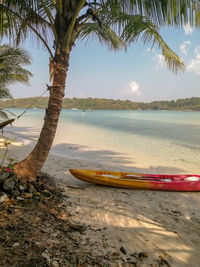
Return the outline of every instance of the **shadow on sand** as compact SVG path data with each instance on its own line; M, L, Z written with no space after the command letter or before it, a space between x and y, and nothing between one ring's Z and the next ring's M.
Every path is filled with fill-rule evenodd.
M198 267L200 263L200 193L161 192L157 191L131 190L127 189L103 187L85 183L75 179L67 172L68 168L106 168L124 170L136 172L148 172L177 173L184 172L184 170L167 166L158 166L146 169L138 168L134 168L134 162L129 159L124 155L109 150L91 151L85 151L87 147L81 147L75 144L61 144L53 146L52 151L57 154L62 150L66 151L66 158L50 155L44 168L47 171L57 179L64 191L64 193L67 197L66 201L70 201L69 211L73 216L74 221L88 225L94 225L103 229L95 234L97 238L102 239L102 234L106 236L108 247L119 250L122 245L126 250L128 255L143 251L148 253L149 256L144 260L144 266L150 266L161 256L165 258L173 267L182 266ZM12 150L12 154L19 155L19 160L24 157L31 151L31 147L27 145L17 146L13 145ZM25 137L22 129L16 136ZM33 141L36 138L34 133L29 140ZM131 163L132 167L125 166ZM70 185L75 185L75 188L71 188Z

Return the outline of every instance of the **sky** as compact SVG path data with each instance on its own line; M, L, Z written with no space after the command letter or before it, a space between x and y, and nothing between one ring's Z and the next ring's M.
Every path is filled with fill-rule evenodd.
M89 97L96 98L105 98L147 102L159 100L175 100L181 98L200 97L200 30L196 30L186 25L184 28L164 28L160 30L162 36L171 49L179 55L186 65L186 72L176 75L167 69L160 49L156 46L151 49L151 44L144 45L140 40L128 47L127 51L118 51L116 52L109 50L94 40L86 43L85 41L76 44L73 49L70 59L70 64L67 78L65 96L71 98L75 97L80 98L85 98ZM29 86L17 83L9 87L14 98L21 98L38 96L45 90L47 82L49 85L49 54L34 41L30 41L22 46L30 53L32 64L27 67L33 74Z

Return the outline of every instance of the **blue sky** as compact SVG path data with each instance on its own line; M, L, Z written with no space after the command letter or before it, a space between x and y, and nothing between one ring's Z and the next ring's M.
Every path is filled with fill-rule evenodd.
M122 51L114 52L107 49L95 41L87 42L77 43L72 52L70 60L70 65L67 80L65 97L79 97L84 98L88 97L107 98L148 102L156 100L169 100L190 97L200 97L200 31L193 30L189 26L181 29L171 28L167 28L161 29L161 35L170 47L174 51L182 58L186 66L186 70L183 74L175 75L167 69L161 55L161 50L155 46L151 52L149 51L150 45L145 45L140 41L130 46L126 52ZM33 73L30 86L26 86L19 84L11 85L10 90L14 98L38 96L45 89L46 83L49 83L49 75L48 71L49 57L48 53L43 49L38 47L37 43L32 41L23 46L28 50L32 58L32 65L27 68Z

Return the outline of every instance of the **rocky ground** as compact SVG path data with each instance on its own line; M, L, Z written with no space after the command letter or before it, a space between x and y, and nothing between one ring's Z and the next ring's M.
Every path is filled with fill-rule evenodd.
M71 213L71 204L66 194L62 194L62 190L56 186L52 178L45 174L38 178L36 182L25 184L19 182L16 175L10 170L3 169L0 174L0 262L0 266L32 267L51 266L57 267L62 266L133 266L147 266L142 263L149 255L143 251L129 255L123 246L119 247L119 251L113 252L108 246L106 237L100 233L105 229L98 228L89 224L78 224L73 221ZM170 266L167 260L161 257L148 266ZM92 245L90 238L93 234L101 237Z

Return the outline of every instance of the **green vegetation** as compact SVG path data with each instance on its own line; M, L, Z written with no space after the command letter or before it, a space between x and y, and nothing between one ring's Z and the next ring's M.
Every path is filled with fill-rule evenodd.
M200 111L200 97L193 97L191 98L181 99L169 101L155 101L150 103L134 102L128 100L124 101L120 100L105 99L91 98L71 98L73 99L65 98L63 101L63 109L70 109L74 108L84 110L90 109L93 110L187 110ZM36 96L31 98L27 98L15 99L4 101L0 101L0 106L6 108L25 108L29 107L37 100ZM48 97L41 97L34 105L33 107L38 108L46 108L48 101Z
M12 97L7 86L14 83L18 82L28 84L29 82L29 78L33 75L26 69L22 67L30 64L30 57L26 51L22 49L10 47L9 45L3 44L5 45L0 45L0 98L12 98ZM8 119L8 115L6 111L2 109L1 105L0 108L0 118Z

